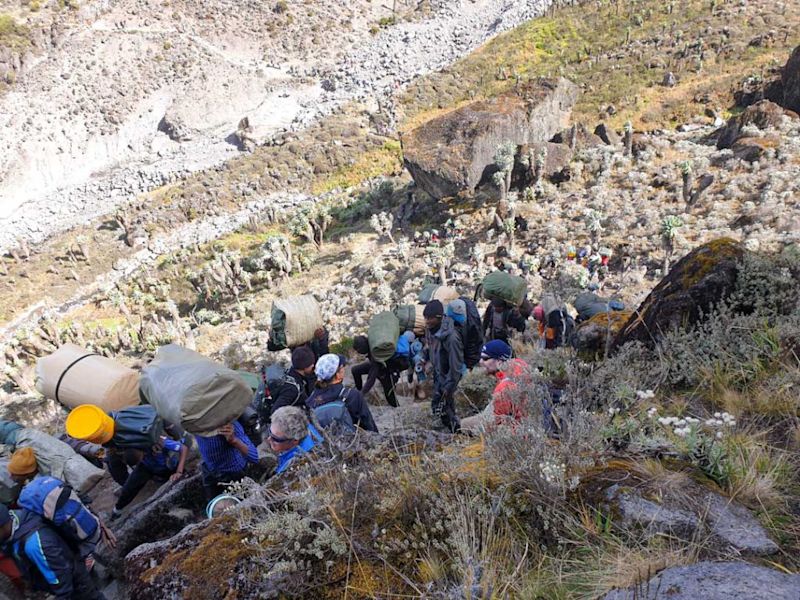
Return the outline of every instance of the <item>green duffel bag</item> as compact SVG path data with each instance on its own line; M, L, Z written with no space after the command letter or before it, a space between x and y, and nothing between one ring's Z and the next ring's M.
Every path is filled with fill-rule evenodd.
M503 271L495 271L485 277L482 284L483 297L490 300L502 300L513 306L519 307L524 300L527 294L527 282L521 277L515 276Z
M374 316L370 322L368 330L368 337L370 352L373 359L380 363L384 363L393 357L396 352L398 339L400 335L400 323L398 317L390 311L386 311Z
M459 298L459 292L454 288L448 286L444 286L433 283L424 286L418 297L418 302L421 304L426 304L432 300L440 300L445 306L455 299Z
M412 331L416 336L424 335L425 325L423 314L424 307L420 305L400 305L393 312L398 317L400 325L400 332Z

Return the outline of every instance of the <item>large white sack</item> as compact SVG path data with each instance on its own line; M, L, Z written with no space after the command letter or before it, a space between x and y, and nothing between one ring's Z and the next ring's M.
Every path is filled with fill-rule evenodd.
M106 412L136 405L139 401L139 373L120 364L111 359L94 354L79 346L72 344L65 344L52 354L38 360L36 366L36 389L48 398L56 400L70 408L83 404L90 404L100 407Z
M38 469L41 474L52 476L63 481L78 492L85 492L91 489L104 475L104 470L96 467L74 451L69 445L43 432L28 428L23 428L17 432L16 449L27 447L32 448L36 456Z

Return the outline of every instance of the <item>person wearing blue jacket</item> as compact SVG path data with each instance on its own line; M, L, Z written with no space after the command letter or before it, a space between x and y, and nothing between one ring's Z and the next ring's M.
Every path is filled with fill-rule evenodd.
M273 413L269 429L268 442L273 452L277 455L278 461L275 474L280 474L286 471L297 456L309 452L316 446L323 441L323 437L313 424L309 423L305 413L301 408L290 406L285 406L280 408Z
M57 530L36 513L25 509L11 511L4 505L0 504L0 543L5 553L13 558L23 576L34 589L50 593L58 600L105 600L104 594L97 589L88 572L83 560L70 546Z

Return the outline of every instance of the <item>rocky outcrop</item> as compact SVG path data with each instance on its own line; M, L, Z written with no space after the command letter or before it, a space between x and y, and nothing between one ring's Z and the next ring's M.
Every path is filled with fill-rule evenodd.
M800 575L786 573L745 563L733 562L701 562L693 565L668 568L648 581L627 590L616 590L604 596L603 600L700 600L753 600L757 598L768 598L772 600L796 600L800 595Z
M515 91L487 100L478 101L427 122L403 136L404 163L419 187L435 198L453 197L463 192L471 192L497 170L493 163L498 149L503 144L512 143L518 146L526 144L545 143L566 126L573 106L577 98L577 87L566 79L561 78L554 80L538 79Z
M787 109L800 113L800 45L793 52L784 68L782 72L781 81L783 89L783 101L782 106Z
M718 545L727 547L737 552L760 556L773 554L779 551L778 545L770 539L765 530L746 507L688 479L682 480L676 477L670 489L656 494L650 494L646 483L639 487L614 484L605 490L602 508L614 516L612 521L618 529L629 532L636 531L648 539L658 535L668 535L689 540L700 534L709 536Z
M576 328L573 339L573 345L583 358L590 359L599 354L604 354L607 344L615 339L620 331L630 318L632 313L628 311L610 311L598 314L583 322Z
M612 347L616 348L630 341L638 341L652 346L668 331L675 328L691 328L716 305L725 299L732 290L736 281L738 261L742 258L744 250L733 239L723 238L701 245L679 261L664 279L657 285L631 317L616 337Z
M163 486L150 498L127 517L115 533L118 539L116 548L111 550L101 545L101 559L103 563L110 566L115 572L119 572L126 554L138 546L156 539L166 539L176 534L188 524L201 518L206 502L201 482L199 473L172 486Z
M777 128L780 124L785 112L780 106L768 100L762 100L746 109L742 114L731 118L723 128L719 131L716 144L718 149L733 148L737 141L749 136L743 133L744 128L751 125L763 131L772 128Z

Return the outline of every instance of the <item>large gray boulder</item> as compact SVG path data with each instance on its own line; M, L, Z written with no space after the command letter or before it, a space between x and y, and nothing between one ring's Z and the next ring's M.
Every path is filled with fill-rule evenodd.
M781 80L783 91L783 101L782 106L797 113L800 113L800 45L793 52L783 70Z
M670 568L663 571L645 583L623 590L615 590L605 595L604 600L772 600L797 600L800 596L800 575L792 575L775 570L737 562L701 562L694 565Z
M567 126L572 108L577 98L578 88L565 78L552 79L537 79L515 91L487 100L478 101L431 120L402 136L404 164L419 187L435 198L453 197L463 192L471 192L495 172L493 164L498 147L503 144L528 145L547 142Z

